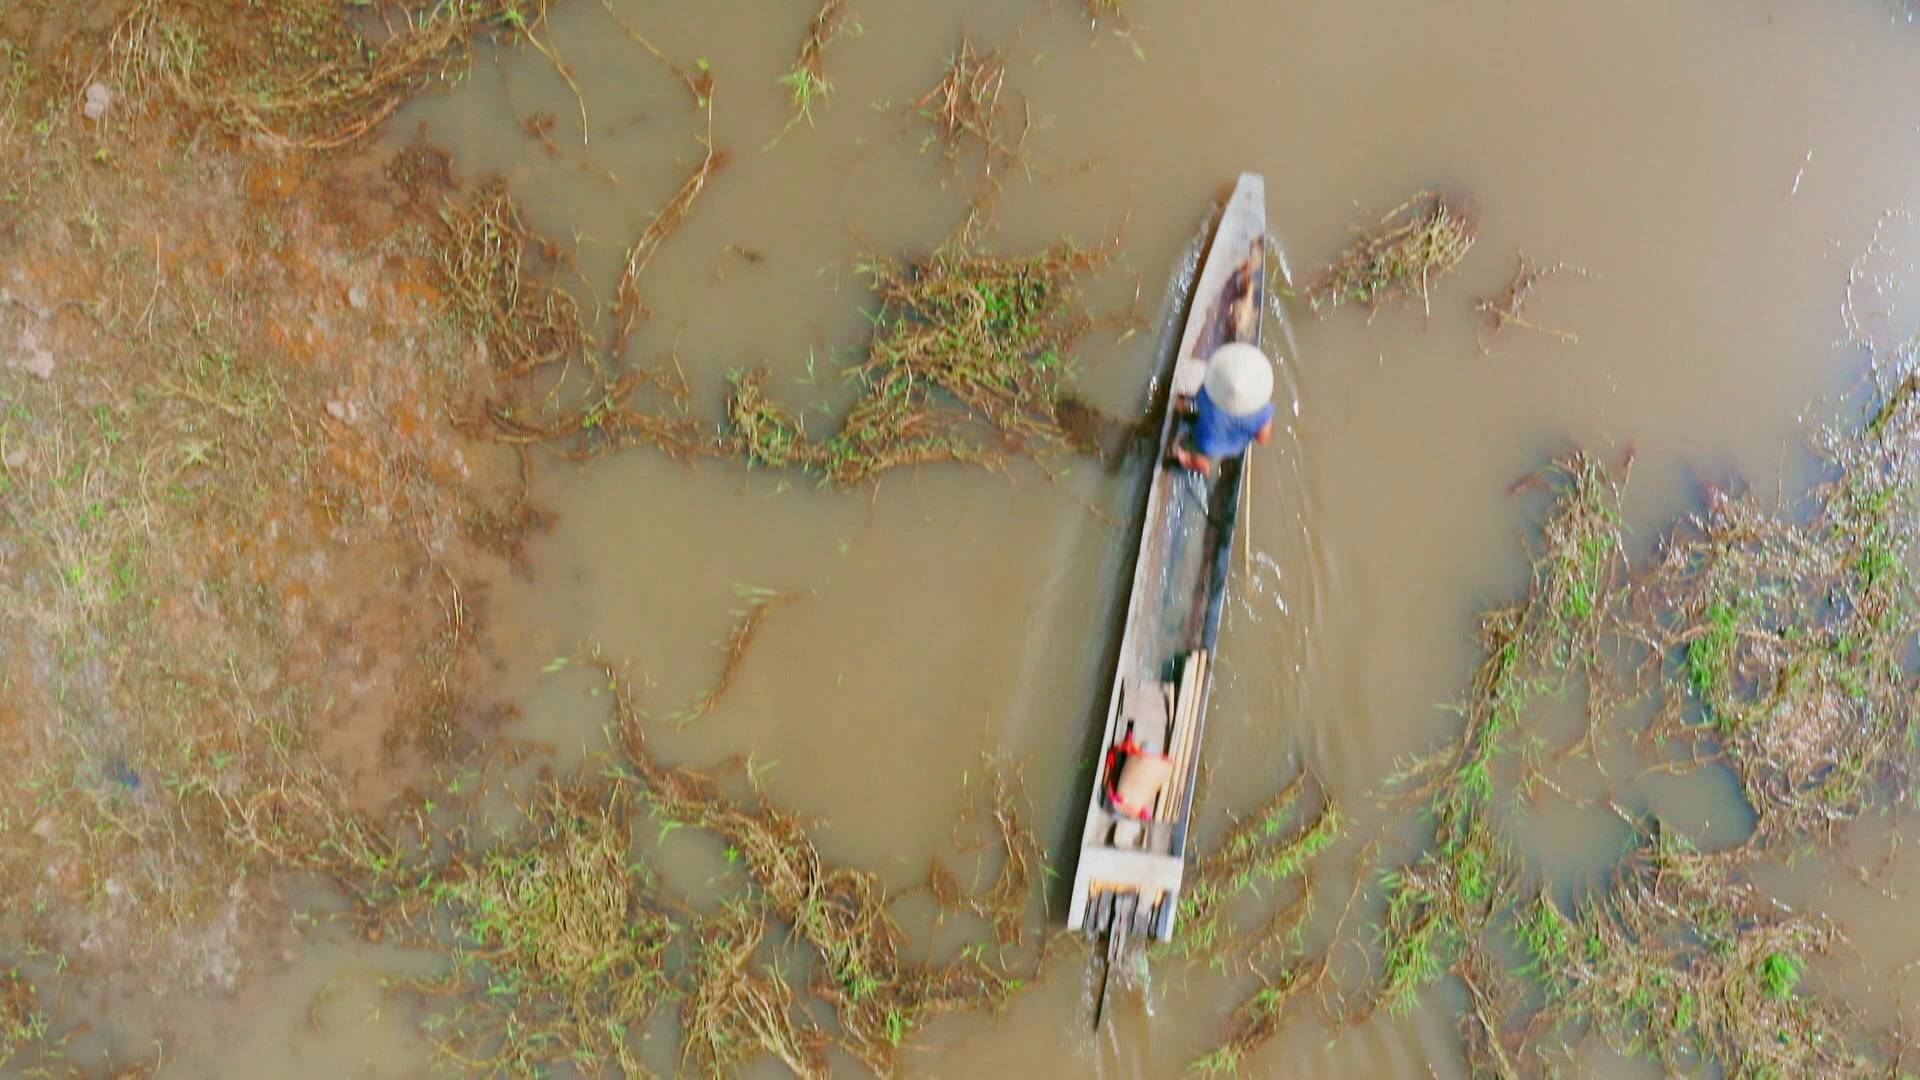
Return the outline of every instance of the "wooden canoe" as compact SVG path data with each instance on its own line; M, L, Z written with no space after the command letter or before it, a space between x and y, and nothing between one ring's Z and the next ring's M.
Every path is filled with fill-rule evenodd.
M1147 488L1128 606L1068 911L1068 927L1109 936L1112 950L1128 937L1169 940L1174 932L1218 632L1226 593L1244 457L1219 462L1208 478L1174 465L1170 454L1189 423L1171 403L1198 393L1212 350L1232 340L1260 344L1265 279L1265 205L1263 177L1243 173L1221 213L1195 283L1179 345L1156 375L1157 405L1163 413L1159 446ZM1133 805L1115 791L1124 780L1131 795L1150 791Z

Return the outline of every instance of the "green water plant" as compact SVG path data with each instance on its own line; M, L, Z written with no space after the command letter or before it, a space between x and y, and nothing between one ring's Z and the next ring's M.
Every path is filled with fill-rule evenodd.
M750 465L759 465L778 470L812 464L819 455L819 447L808 441L801 419L791 409L766 395L765 386L769 371L764 366L753 370L729 372L731 388L726 405L728 422L738 440L740 451Z
M1191 1062L1189 1071L1207 1075L1238 1075L1256 1054L1279 1033L1299 996L1320 984L1326 973L1326 955L1311 956L1303 938L1314 897L1311 867L1339 837L1346 825L1340 811L1312 774L1304 769L1264 804L1240 820L1195 860L1184 878L1175 938L1168 951L1219 974L1252 973L1258 985L1237 1007L1214 1049ZM1247 914L1264 910L1264 917L1248 921ZM1277 902L1289 890L1295 894L1291 902Z

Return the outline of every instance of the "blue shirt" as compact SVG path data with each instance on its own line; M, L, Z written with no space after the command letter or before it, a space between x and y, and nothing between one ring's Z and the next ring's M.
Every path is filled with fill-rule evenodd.
M1192 432L1193 450L1217 462L1243 453L1261 431L1273 418L1276 408L1270 403L1254 414L1244 417L1233 417L1214 404L1203 387L1197 396Z

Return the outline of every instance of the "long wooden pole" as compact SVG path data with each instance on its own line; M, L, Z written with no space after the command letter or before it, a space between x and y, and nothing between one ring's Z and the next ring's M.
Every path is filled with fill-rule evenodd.
M1250 443L1244 455L1241 480L1243 499L1240 526L1244 540L1243 553L1243 589L1251 579L1251 469L1256 443Z

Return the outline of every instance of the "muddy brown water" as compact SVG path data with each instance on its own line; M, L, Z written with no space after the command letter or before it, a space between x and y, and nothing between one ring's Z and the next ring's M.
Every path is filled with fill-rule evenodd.
M1479 245L1431 306L1292 317L1279 436L1253 463L1250 550L1237 555L1199 810L1213 829L1310 765L1355 821L1317 874L1323 916L1348 895L1358 840L1418 837L1410 815L1376 799L1394 764L1453 735L1449 712L1477 657L1472 616L1523 587L1526 529L1540 505L1507 489L1552 454L1574 446L1635 459L1627 504L1637 553L1711 481L1795 492L1808 478L1804 436L1861 373L1861 355L1841 342L1843 286L1883 211L1907 205L1920 181L1920 33L1877 0L1457 4L1135 0L1129 37L1092 29L1074 3L854 4L859 31L827 49L834 96L771 148L787 113L777 84L807 25L809 4L736 0L667 5L614 1L667 52L716 74L715 138L732 159L640 282L654 315L633 338L632 363L677 353L701 413L718 420L727 369L767 363L785 400L829 406L847 400L823 374L862 347L870 301L853 266L861 249L924 253L959 221L975 179L948 171L898 109L932 85L963 34L1008 52L1007 100L1031 106L1030 175L1007 176L991 246L1018 251L1069 233L1089 245L1118 238L1125 257L1089 287L1094 307L1158 314L1213 201L1242 169L1266 173L1270 224L1297 276L1338 251L1350 228L1426 185L1472 196L1484 213ZM768 617L719 707L662 749L692 763L750 753L773 797L810 818L827 857L875 869L897 888L921 881L987 751L1019 763L1050 847L1077 831L1091 703L1105 700L1105 650L1122 585L1138 475L1074 459L1000 476L948 466L890 475L871 493L820 493L808 481L711 463L691 470L639 449L582 467L542 463L537 490L560 522L535 548L533 576L496 595L489 646L526 717L517 734L551 744L561 764L603 745L604 712L577 677L542 674L550 659L591 644L632 662L646 706L671 711L713 680L739 584L797 596ZM410 107L391 127L450 149L466 178L502 173L542 233L577 242L584 281L609 298L624 247L698 159L684 93L590 2L556 9L550 39L579 77L590 123L583 151L574 98L537 54L485 57L463 86ZM172 1035L168 1076L411 1076L429 1067L412 1006L379 993L379 980L431 967L433 959L319 935L232 999L178 1004L161 1020L113 1017L131 1045L150 1029ZM1075 953L1001 1015L939 1019L913 1041L905 1062L926 1076L1169 1076L1216 1043L1247 982L1157 961L1145 986L1122 991L1099 1035L1089 1027L1093 967ZM1845 850L1768 876L1779 896L1833 913L1861 946L1822 973L1882 1025L1899 1020L1920 941L1895 898L1920 884L1901 817L1864 823ZM1334 1028L1307 1009L1248 1068L1253 1075L1461 1075L1457 995L1442 984L1411 1015ZM1635 780L1575 764L1561 780L1662 814L1710 844L1738 840L1746 820L1731 783L1708 774ZM1570 890L1605 874L1627 837L1611 817L1548 798L1521 816L1521 849L1546 878ZM1482 344L1472 301L1504 287L1518 249L1588 270L1547 280L1527 314L1579 335L1575 345L1512 329ZM1139 407L1156 332L1092 335L1083 348L1087 395L1116 412ZM674 838L658 854L697 886L715 853ZM1581 1073L1643 1075L1590 1042L1571 1052ZM1335 952L1337 982L1360 985L1362 949ZM556 115L551 154L521 124L540 111ZM1892 853L1892 870L1863 884L1851 870ZM672 1067L670 1024L656 1034L656 1063ZM1861 295L1862 318L1883 320L1886 297Z

